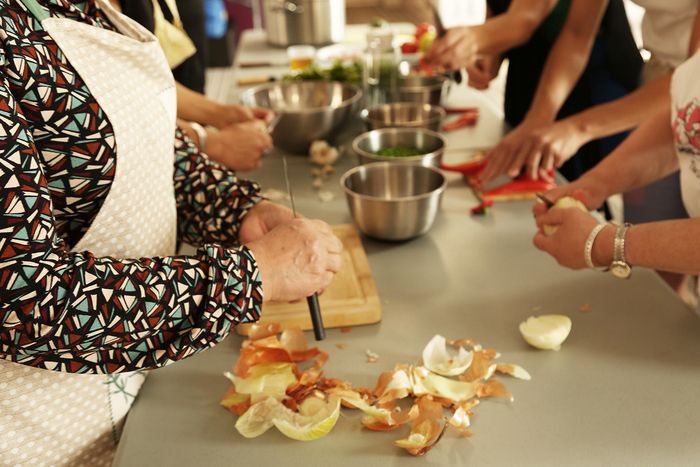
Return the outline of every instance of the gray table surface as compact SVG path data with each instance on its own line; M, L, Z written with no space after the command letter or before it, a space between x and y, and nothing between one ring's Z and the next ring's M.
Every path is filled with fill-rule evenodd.
M424 345L436 333L451 337L470 337L502 352L502 361L519 363L533 374L530 382L502 378L516 398L514 404L486 399L475 411L472 439L460 439L448 434L425 458L413 458L391 444L402 434L369 432L361 428L359 412L346 410L329 436L309 444L288 439L273 429L257 439L245 440L233 429L236 418L217 404L230 383L222 375L236 360L242 338L233 335L213 349L150 374L128 418L114 466L261 465L341 466L438 465L556 466L563 465L699 465L700 445L697 440L700 412L700 320L652 272L636 268L630 281L619 281L604 273L566 271L530 244L535 229L528 202L497 204L489 217L471 217L468 210L476 201L457 174L449 174L450 182L438 220L428 235L403 243L385 243L365 238L363 242L381 299L384 319L377 325L355 327L349 334L330 329L321 347L331 353L325 374L363 386L373 386L380 372L390 370L397 363L418 363ZM341 172L355 164L347 155L325 187L337 194L334 200L322 203L310 186L309 164L304 157L288 158L299 211L332 223L352 222L336 182ZM573 319L572 333L560 352L534 350L521 339L517 325L532 314L561 313ZM264 168L252 175L267 188L284 189L279 152L267 157ZM460 138L476 147L484 144L498 116L486 116L476 129L464 131ZM366 363L365 348L381 355L375 364ZM579 312L582 304L590 304L590 313Z

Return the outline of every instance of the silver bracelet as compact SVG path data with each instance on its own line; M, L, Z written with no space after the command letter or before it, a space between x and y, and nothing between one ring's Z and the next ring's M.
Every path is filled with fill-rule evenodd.
M584 250L584 257L586 264L588 268L597 270L597 269L593 262L592 257L592 251L595 240L600 232L609 224L603 223L595 226L591 231L585 243ZM608 268L603 268L604 270Z
M189 122L193 130L197 135L199 142L198 146L199 146L200 151L204 152L206 151L207 139L208 138L207 131L202 125L196 122Z

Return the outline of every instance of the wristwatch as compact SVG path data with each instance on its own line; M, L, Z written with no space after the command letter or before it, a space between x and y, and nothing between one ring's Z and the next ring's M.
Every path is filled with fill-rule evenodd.
M628 279L631 274L631 267L625 258L625 237L628 230L631 226L628 222L623 225L618 226L615 234L614 243L613 261L610 267L611 273L616 277L622 279Z

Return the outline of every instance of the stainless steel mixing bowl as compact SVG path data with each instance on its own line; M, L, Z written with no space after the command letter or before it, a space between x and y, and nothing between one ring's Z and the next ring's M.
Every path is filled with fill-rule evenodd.
M382 161L400 164L401 163L417 164L428 166L439 167L446 144L445 139L440 134L433 131L421 128L384 128L367 132L356 137L353 141L352 147L357 155L360 164ZM421 155L402 157L393 157L377 155L376 151L394 147L415 148L425 153Z
M400 78L398 83L397 102L409 102L434 105L438 107L441 103L443 92L448 87L448 80L444 75L428 76L415 76L413 75Z
M361 90L353 85L335 82L317 81L267 83L248 90L241 94L241 102L245 105L268 108L279 114L280 118L272 134L275 146L292 153L307 153L311 141L330 139L334 131L352 114L357 112L362 94Z
M423 234L431 228L439 210L442 196L446 186L446 179L439 170L434 168L407 164L393 164L384 162L358 166L349 170L341 178L340 183L345 192L350 211L356 225L366 235L380 239L396 241L409 239Z
M398 102L396 103L386 104L373 107L362 112L362 117L369 129L389 128L393 127L406 128L424 128L439 132L443 120L446 114L445 110L438 106L427 104L423 104L408 102Z

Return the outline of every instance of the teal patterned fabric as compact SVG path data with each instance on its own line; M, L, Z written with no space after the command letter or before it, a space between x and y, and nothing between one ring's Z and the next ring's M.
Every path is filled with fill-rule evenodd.
M237 245L238 228L245 213L259 200L259 187L206 158L179 130L174 139L176 159L173 186L177 202L180 239L201 246L195 256L121 259L94 256L88 251L74 253L70 251L90 225L109 192L119 160L112 127L87 87L37 20L16 0L0 0L0 221L0 358L37 367L70 372L117 373L163 366L207 348L222 340L237 323L258 320L262 299L261 284L254 258L248 249ZM104 28L114 29L92 0L81 2L43 0L39 2L53 16L65 17Z

